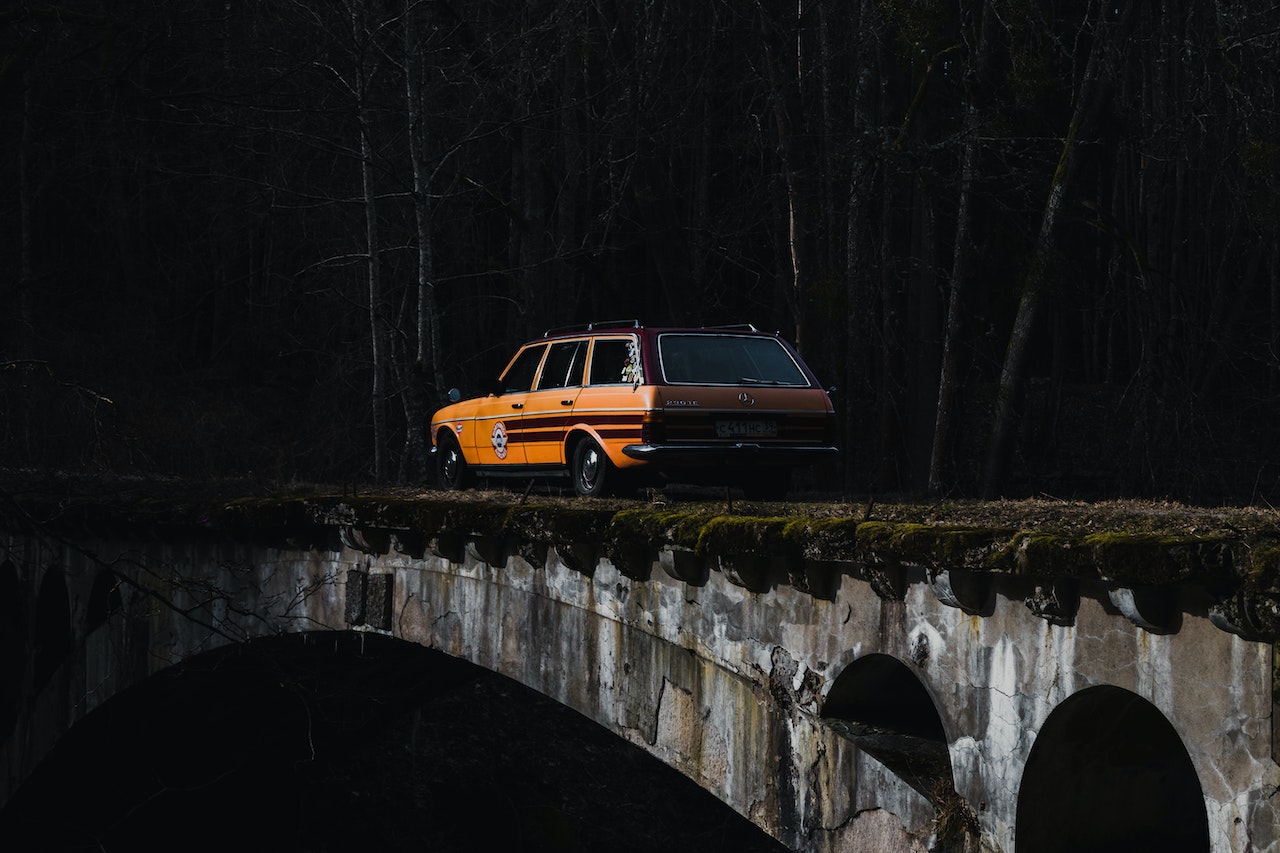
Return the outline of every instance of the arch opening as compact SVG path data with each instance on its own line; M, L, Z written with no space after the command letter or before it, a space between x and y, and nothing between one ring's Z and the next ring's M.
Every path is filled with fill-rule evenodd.
M244 821L210 819L210 815L240 815L250 802L267 818L254 828L254 845L263 849L414 849L449 853L478 850L582 850L732 849L744 853L785 853L786 848L685 776L593 720L497 673L417 644L372 633L334 632L270 637L197 655L125 689L76 723L0 811L0 837L52 849L153 849L179 838L204 850L244 847Z
M0 565L0 743L7 738L17 720L21 700L25 658L24 653L26 626L21 600L21 591L16 568L12 562L6 561Z
M89 632L106 623L112 614L120 612L122 608L122 601L120 591L120 579L113 571L103 571L95 578L86 611L86 624Z
M833 683L824 702L821 715L832 728L851 740L937 806L942 799L950 799L954 793L953 772L944 728L933 700L922 682L908 666L890 655L875 653L859 658L842 671Z
M1118 687L1102 686L1087 689L1068 698L1049 715L1030 752L1018 795L1014 848L1021 853L1064 853L1160 850L1169 853L1202 853L1209 850L1208 820L1202 789L1187 750L1169 720L1146 699Z
M33 658L33 674L35 690L39 690L47 684L66 658L70 648L71 634L69 597L63 573L59 568L51 567L46 572L41 582L36 604L35 639Z

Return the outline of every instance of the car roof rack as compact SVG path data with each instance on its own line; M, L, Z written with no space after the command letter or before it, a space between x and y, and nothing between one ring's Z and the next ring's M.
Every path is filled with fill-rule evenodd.
M641 328L641 322L635 318L628 320L613 320L566 326L547 329L544 333L544 337L559 334L594 331L600 329L627 328Z
M710 326L705 326L700 328L707 329L736 330L755 332L761 331L751 323L743 323L741 324L734 324Z

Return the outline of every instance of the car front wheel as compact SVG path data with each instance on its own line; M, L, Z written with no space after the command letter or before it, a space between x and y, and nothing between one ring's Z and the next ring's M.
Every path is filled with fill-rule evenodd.
M587 438L579 442L574 451L571 471L575 490L578 495L590 497L599 497L608 493L614 472L612 464L598 444L593 439Z
M451 434L446 433L440 440L438 470L440 484L443 489L451 491L467 488L471 482L471 474L457 441Z

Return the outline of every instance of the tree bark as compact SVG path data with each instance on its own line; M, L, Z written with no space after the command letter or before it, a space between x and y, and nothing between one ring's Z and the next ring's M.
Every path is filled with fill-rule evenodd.
M928 492L937 497L947 489L957 403L960 392L959 349L963 331L963 316L970 262L972 258L971 211L973 189L978 177L979 131L979 110L976 101L986 76L990 39L989 32L994 16L989 7L989 0L982 0L977 9L976 38L965 86L964 140L950 282L950 291L944 336L935 423L928 473Z
M853 103L853 122L856 138L850 152L851 165L845 223L846 347L843 398L844 431L842 452L844 489L848 493L858 492L867 458L859 439L865 434L867 402L872 396L868 365L870 345L869 298L873 289L873 233L871 216L872 190L876 177L875 151L878 145L873 93L877 76L874 0L862 0L858 14L859 32L873 34L858 45Z
M404 0L405 93L408 130L408 152L412 170L414 219L417 248L417 293L415 319L416 350L413 365L405 379L401 394L406 415L406 435L401 478L421 483L427 476L427 436L428 398L434 404L443 403L439 311L436 297L431 219L431 200L425 140L426 130L422 107L421 65L417 55L416 0Z
M1123 6L1120 20L1110 23L1102 21L1109 4L1101 3L1090 5L1090 12L1097 18L1087 63L1075 93L1075 103L1043 210L1041 222L1007 347L999 382L983 487L984 497L997 497L1006 486L1013 448L1012 443L1016 420L1016 397L1026 377L1026 355L1040 310L1049 292L1053 274L1051 269L1061 213L1073 188L1081 134L1106 97L1114 64L1110 57L1112 49L1120 43L1131 12L1129 6Z
M381 279L376 194L371 137L371 118L365 94L366 72L364 65L364 50L359 50L356 56L355 92L360 142L360 159L367 256L366 267L371 370L371 397L373 433L373 477L376 482L384 482L387 476L386 448L387 434L384 409L386 368L381 305ZM365 32L361 18L362 0L354 0L351 7L353 35L358 44Z
M23 106L18 146L18 196L20 227L19 274L17 285L17 308L15 319L16 328L11 343L11 356L15 359L24 359L32 356L31 346L35 325L32 296L35 285L33 250L33 198L31 178L31 127L32 101L26 73L19 74L18 84L22 93Z
M807 291L809 223L807 192L802 186L801 165L808 159L795 150L798 143L797 126L802 124L797 75L801 57L790 55L783 46L788 37L795 35L767 11L762 0L756 0L760 18L771 104L777 136L777 151L782 173L784 206L786 217L786 243L788 267L785 275L787 303L793 313L795 346L801 353L805 353L809 335L808 310L809 295Z

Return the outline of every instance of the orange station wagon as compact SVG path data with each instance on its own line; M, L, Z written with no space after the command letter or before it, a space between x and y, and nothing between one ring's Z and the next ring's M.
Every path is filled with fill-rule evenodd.
M466 488L476 476L569 476L579 495L597 496L661 480L738 485L752 498L781 497L788 489L793 468L835 458L836 422L831 400L794 348L782 338L748 326L685 328L646 328L636 321L612 322L551 331L520 348L486 396L462 401L457 388L450 391L451 403L434 414L429 429L442 488Z

